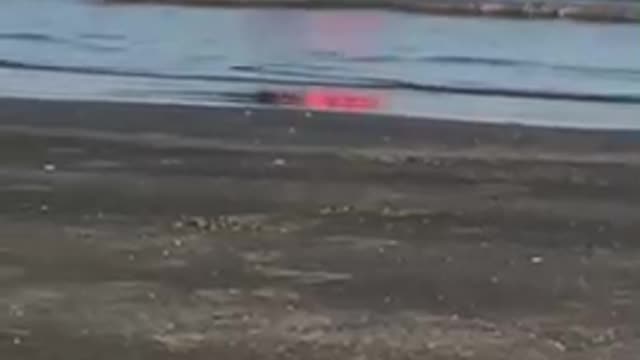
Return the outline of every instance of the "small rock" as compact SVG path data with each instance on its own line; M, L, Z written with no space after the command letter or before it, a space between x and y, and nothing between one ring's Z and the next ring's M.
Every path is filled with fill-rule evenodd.
M544 259L542 257L538 256L535 256L530 258L530 262L534 264L540 264L544 262Z
M295 135L297 132L296 128L292 127L289 127L288 129L288 133L291 135Z
M176 247L181 247L183 245L183 241L179 239L174 239L173 241L173 245Z
M420 161L419 157L415 156L406 156L404 160L406 162L404 163L413 164L418 163Z
M230 288L226 290L229 295L236 296L241 294L241 291L238 289L234 288Z
M48 163L43 166L43 170L47 172L54 172L56 170L56 166L54 164Z
M44 204L43 203L40 207L40 211L44 213L48 212L49 210L49 209L48 205Z
M281 158L277 158L271 163L275 166L285 166L286 164L286 160Z
M496 276L492 276L490 279L490 280L492 284L496 284L499 283L499 278Z
M249 117L252 116L253 113L252 110L247 109L247 110L244 111L244 115L245 117Z
M350 205L345 205L341 207L340 212L343 213L348 213L354 210L354 207Z
M312 117L312 113L307 111L304 116L307 118L311 118Z
M554 340L549 340L549 343L555 348L561 352L565 352L567 349L565 345L558 341Z
M14 337L13 342L14 345L20 345L22 343L22 339L19 337Z
M163 257L169 257L170 255L170 251L168 249L164 249L162 253Z
M207 220L203 217L197 216L196 217L192 217L188 219L187 218L186 224L193 227L200 229L206 229L208 224Z
M10 316L15 317L23 317L24 315L24 310L19 306L15 306L15 305L10 307Z

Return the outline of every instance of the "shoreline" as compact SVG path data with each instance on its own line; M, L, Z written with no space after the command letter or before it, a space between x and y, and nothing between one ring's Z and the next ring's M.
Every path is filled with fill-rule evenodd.
M458 144L468 146L480 144L516 147L525 144L543 148L573 151L579 148L583 151L601 152L632 151L640 150L640 130L560 127L470 120L368 113L328 112L309 111L304 109L280 107L181 104L87 100L8 98L1 98L0 127L10 127L14 126L37 129L62 129L66 127L86 131L113 131L117 133L129 131L150 131L188 137L205 137L212 136L221 131L235 139L245 141L251 140L251 131L256 130L269 132L286 126L303 125L319 133L330 130L346 136L343 140L338 136L325 134L317 139L304 139L306 144L328 141L344 145L353 139L357 139L356 144L361 142L377 144L383 136L393 137L402 136L407 143ZM265 138L263 142L268 143L271 139Z
M295 110L32 100L0 99L0 353L13 360L92 358L96 360L197 360L366 359L521 360L633 359L640 350L640 284L633 275L640 271L640 182L640 132L575 130L465 123L389 116L307 112Z
M415 0L355 0L346 2L337 0L98 0L106 4L161 4L212 7L262 7L316 9L382 9L404 11L434 15L459 16L473 16L493 18L538 19L553 19L579 21L607 23L640 23L640 5L627 1L622 2L610 1L557 1L553 0L531 1L485 1L467 0L463 1L447 0L427 0L423 1Z

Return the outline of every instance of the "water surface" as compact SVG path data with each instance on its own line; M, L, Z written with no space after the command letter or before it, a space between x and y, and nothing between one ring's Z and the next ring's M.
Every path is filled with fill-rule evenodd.
M381 11L343 10L230 9L140 5L104 6L87 1L65 0L4 0L0 20L0 95L8 96L220 104L276 103L292 106L312 106L418 115L432 114L444 117L588 127L640 127L640 27L626 24L590 24L548 20L538 21L438 17Z

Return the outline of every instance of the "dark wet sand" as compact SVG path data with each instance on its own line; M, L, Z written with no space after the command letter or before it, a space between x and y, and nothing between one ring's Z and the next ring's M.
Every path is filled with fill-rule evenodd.
M280 111L164 106L4 100L0 103L0 358L10 360L59 359L167 360L172 359L479 359L483 360L520 359L636 359L640 348L640 307L635 303L640 293L640 182L640 133L575 131L441 122L435 120Z

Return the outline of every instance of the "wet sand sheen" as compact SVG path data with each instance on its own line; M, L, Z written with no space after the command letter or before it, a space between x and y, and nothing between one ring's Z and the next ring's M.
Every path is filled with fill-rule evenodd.
M638 262L640 139L638 132L569 130L486 125L394 117L312 113L279 110L16 100L4 99L0 119L0 308L0 353L12 359L74 359L89 356L98 359L316 359L514 359L633 359L638 350Z

